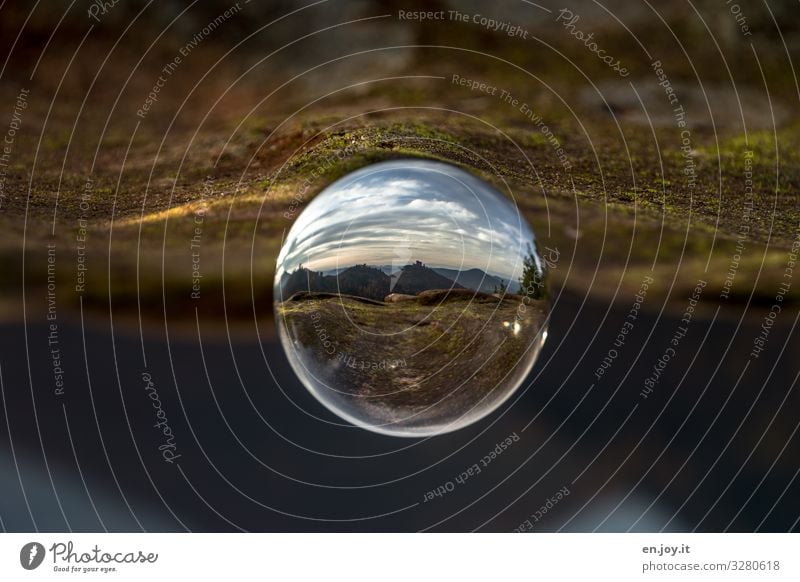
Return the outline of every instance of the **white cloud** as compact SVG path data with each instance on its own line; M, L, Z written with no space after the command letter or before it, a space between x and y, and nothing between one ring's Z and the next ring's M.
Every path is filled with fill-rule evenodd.
M477 268L508 278L517 278L521 272L522 256L533 242L533 234L510 203L483 182L456 168L439 163L409 160L377 164L358 171L333 184L310 203L291 229L279 259L279 276L286 270L294 270L301 262L312 269L323 270L360 263L388 265L397 260L397 248L409 249L411 260L420 260L430 265L464 269Z

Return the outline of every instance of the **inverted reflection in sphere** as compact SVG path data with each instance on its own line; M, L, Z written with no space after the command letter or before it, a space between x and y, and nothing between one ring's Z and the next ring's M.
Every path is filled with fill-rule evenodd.
M365 429L397 436L426 436L457 430L491 413L516 391L531 369L546 336L547 294L545 267L537 254L535 236L515 207L487 183L453 166L429 161L403 160L376 164L353 172L326 188L303 210L288 234L278 259L274 292L277 327L290 364L308 390L337 416Z

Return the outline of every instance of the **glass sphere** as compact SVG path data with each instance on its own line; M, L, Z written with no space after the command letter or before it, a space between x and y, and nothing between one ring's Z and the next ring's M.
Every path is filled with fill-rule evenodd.
M545 339L548 309L546 270L538 254L534 234L515 206L488 184L463 170L443 163L411 159L379 163L357 170L327 187L301 212L286 238L278 259L274 289L276 325L288 360L305 387L336 416L365 429L394 436L421 437L453 431L479 420L501 406L517 389L529 373Z

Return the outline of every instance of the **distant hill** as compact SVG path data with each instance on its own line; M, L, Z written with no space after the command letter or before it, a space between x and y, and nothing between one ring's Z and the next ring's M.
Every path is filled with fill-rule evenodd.
M385 273L379 269L364 265L357 265L340 272L338 277L331 277L335 290L340 293L381 300L382 301L390 291L390 277Z
M384 265L370 265L371 268L377 269L383 272L388 275L392 275L392 273L400 270L400 266ZM338 267L340 268L323 271L321 273L326 276L335 276L352 267Z
M435 271L439 274L467 288L487 293L494 293L504 281L497 277L492 276L477 268L461 271L454 269L436 268Z
M320 273L301 267L291 273L286 273L282 276L280 285L281 289L280 298L284 300L301 291L312 292L336 292L335 284L335 277L327 277ZM329 283L334 283L332 288Z
M281 280L281 296L284 300L299 292L312 292L337 293L363 297L382 301L389 293L390 277L379 269L363 265L357 265L341 270L338 274L328 275L301 267L291 273L285 273Z
M434 270L417 261L415 264L410 264L405 266L391 277L393 285L390 290L395 293L415 295L423 291L434 289L447 289L451 288L462 289L463 286L444 276L438 273Z
M495 292L504 281L498 277L489 275L478 269L471 269L463 272L452 269L433 269L418 261L396 269L389 265L371 266L364 264L323 272L317 272L301 267L291 273L283 273L280 284L280 296L284 301L299 292L341 294L383 301L385 297L391 293L410 295L417 295L428 290L471 290L490 294ZM512 283L508 291L514 294L519 289L519 283Z
M464 271L460 271L455 269L435 268L434 271L466 288L486 293L493 293L497 290L504 284L508 286L507 291L510 293L517 293L520 286L518 281L509 281L493 275L488 274L479 269L475 268Z

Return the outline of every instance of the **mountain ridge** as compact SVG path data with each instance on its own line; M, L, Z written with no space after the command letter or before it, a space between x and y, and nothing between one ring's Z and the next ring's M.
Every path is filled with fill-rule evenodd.
M286 299L299 292L313 292L336 293L358 296L381 301L390 293L417 295L422 292L437 289L467 289L483 293L495 293L505 282L502 278L489 274L477 268L460 271L456 269L432 268L419 261L415 261L398 268L391 265L374 266L365 264L360 264L327 271L314 271L301 266L293 272L284 272L279 283L279 297ZM512 283L507 291L512 292L520 285Z

